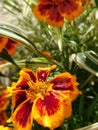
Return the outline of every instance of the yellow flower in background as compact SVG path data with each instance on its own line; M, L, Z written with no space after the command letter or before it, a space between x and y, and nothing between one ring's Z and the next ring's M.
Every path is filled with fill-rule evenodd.
M43 21L41 20L46 20L46 23L49 24L53 26L60 27L62 26L64 22L64 18L65 18L69 21L71 21L82 13L84 9L84 6L86 2L86 0L39 0L39 3L33 10L34 15L39 19L37 20Z
M71 103L81 92L77 89L78 84L76 80L76 77L67 72L63 73L60 74L56 76L49 81L47 79L51 71L56 68L56 65L54 65L48 68L38 68L35 74L32 70L25 68L24 68L19 72L20 76L17 82L12 85L13 90L12 101L13 110L12 114L11 119L14 125L15 129L16 130L31 130L33 119L35 120L41 125L45 127L49 127L50 129L51 130L57 128L55 127L59 127L64 120L66 118L70 117L72 113L72 110Z
M13 55L16 51L16 46L19 46L20 44L20 43L6 37L0 36L0 52L2 52L4 48L5 49L6 49L9 55Z

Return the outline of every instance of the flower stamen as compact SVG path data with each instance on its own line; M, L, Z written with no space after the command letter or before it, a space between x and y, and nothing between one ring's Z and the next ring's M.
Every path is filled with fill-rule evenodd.
M46 82L40 81L42 82L35 82L37 83L31 82L29 82L28 85L30 86L29 90L26 90L27 94L29 94L29 96L32 96L34 98L39 97L37 96L45 95L45 94L47 91L48 86L47 86Z

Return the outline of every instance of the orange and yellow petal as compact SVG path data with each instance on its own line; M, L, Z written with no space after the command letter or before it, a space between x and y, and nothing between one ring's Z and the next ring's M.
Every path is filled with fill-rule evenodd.
M15 91L20 90L27 90L29 87L27 81L28 83L28 80L21 76L16 83L12 84L12 87L14 91L17 90Z
M26 92L24 91L18 91L14 93L13 94L12 102L13 110L14 110L23 102L27 99L26 94Z
M8 39L8 41L5 47L5 48L8 52L9 55L13 55L16 51L16 46L19 45L20 45L20 43L12 40L10 39Z
M6 90L5 94L6 92L6 97L8 98L12 96L14 88L14 87L7 86L5 92Z
M39 5L35 7L34 8L32 11L35 16L36 16L39 21L41 21L48 17L50 15L48 13L51 8L51 5Z
M5 47L8 41L8 39L9 38L5 37L0 36L0 52L2 52L2 51Z
M23 68L20 72L19 74L20 76L17 82L12 84L13 91L23 90L21 91L26 90L30 89L29 88L28 82L31 82L29 81L34 82L36 81L36 77L33 71L29 69L25 68Z
M10 102L9 98L8 100L8 95L9 93L5 90L0 96L0 111L5 110L6 110Z
M10 127L6 127L2 125L0 125L0 130L12 130L12 128Z
M80 94L82 93L78 90L77 85L78 87L78 82L76 80L76 76L69 74L71 73L66 72L64 73L62 73L58 75L51 79L50 83L49 81L50 85L51 87L52 85L52 89L60 92L65 95L70 95L68 96L72 99L70 100L73 100Z
M31 130L32 126L33 117L31 116L33 116L32 113L32 108L33 102L30 101L32 100L26 100L26 101L20 104L12 114L12 118L11 119L14 125L14 129L17 130Z
M27 81L32 80L34 83L36 81L36 77L34 72L32 70L25 68L24 68L20 71L19 75L23 77L23 78L29 80Z
M72 112L71 105L71 104L70 100L62 100L58 97L61 96L57 93L53 92L48 92L48 94L41 98L41 97L36 99L34 102L33 109L33 117L37 122L38 123L43 126L45 127L49 127L51 129L55 129L53 128L59 127L64 120L66 118L70 117Z
M61 15L58 10L58 8L59 7L56 6L52 7L49 11L49 15L46 19L46 23L52 25L52 26L61 27L63 25L64 21L64 19Z
M52 25L52 26L61 27L63 25L64 21L63 17L62 17L58 11L57 6L53 6L52 4L44 4L42 5L36 6L33 10L34 15L36 16L38 20L42 21L42 20L46 19L46 23Z
M41 68L39 67L36 72L38 82L39 81L46 81L47 78L51 71L57 67L56 65L52 65L51 67L45 68Z
M5 125L7 121L8 117L6 113L6 111L1 111L0 114L0 125Z
M58 9L60 14L61 14L62 17L64 17L69 21L71 21L82 13L84 9L84 3L83 6L81 1L81 4L78 0L78 2L73 0L66 1L66 0L65 1L58 5Z
M13 55L16 51L16 46L13 44L11 44L7 43L5 48L7 51L9 55Z

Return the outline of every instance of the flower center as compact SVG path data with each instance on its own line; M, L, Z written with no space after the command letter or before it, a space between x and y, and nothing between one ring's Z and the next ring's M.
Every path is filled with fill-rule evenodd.
M52 1L54 5L58 5L60 3L64 1L65 0L52 0Z
M30 95L28 96L32 96L34 98L39 97L37 96L45 95L45 94L47 91L48 86L47 86L46 82L41 81L40 83L39 81L35 83L34 82L30 82L28 83L30 87L26 92L28 92L26 93Z

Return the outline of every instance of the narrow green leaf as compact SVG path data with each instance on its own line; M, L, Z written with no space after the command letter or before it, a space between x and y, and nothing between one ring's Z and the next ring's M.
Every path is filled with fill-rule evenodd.
M80 98L79 109L79 117L84 118L82 117L83 115L84 109L85 97L83 93Z
M34 53L37 54L39 53L36 47L30 40L26 34L25 32L24 34L24 31L22 29L18 28L17 27L5 22L3 23L4 22L0 22L0 35L10 37L8 38L12 38L12 39L22 43L23 44L30 50Z
M29 14L31 9L30 6L32 4L32 0L25 0L24 6L23 9L23 15L24 17L28 17L28 13Z
M3 50L0 54L0 57L10 62L19 68L18 66L13 59L4 48Z
M44 56L39 50L33 42L24 31L25 30L23 30L19 28L14 25L12 25L8 23L4 22L0 22L0 35L2 36L6 36L10 38L23 44L33 53L37 54L35 55L46 57L44 58L48 59L48 61L54 64L56 64L61 67L61 65L57 62L55 60L51 60L51 59Z
M98 100L98 95L96 95L96 96L92 103L91 103L87 112L87 119L89 120L91 116L94 111L94 109Z

